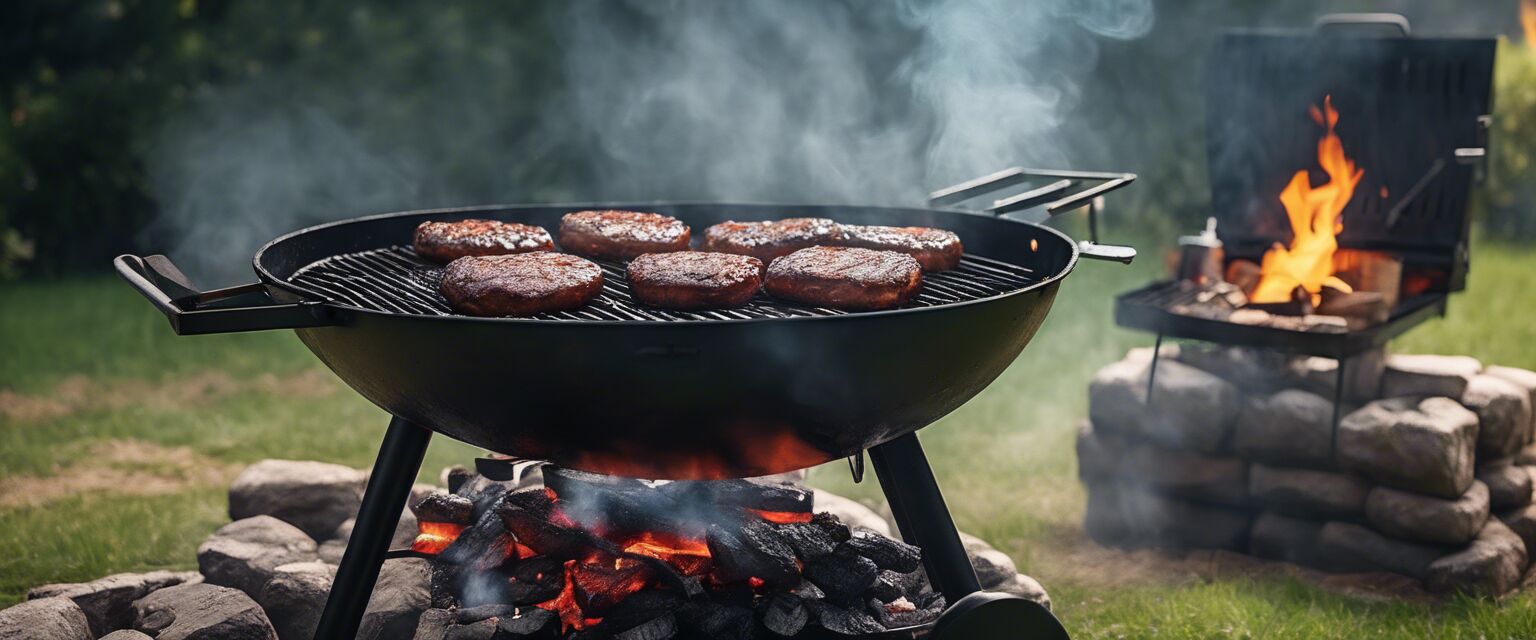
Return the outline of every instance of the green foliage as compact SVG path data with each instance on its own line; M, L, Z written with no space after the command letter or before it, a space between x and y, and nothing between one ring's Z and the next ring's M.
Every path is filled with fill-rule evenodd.
M1505 235L1536 236L1536 44L1500 41L1495 72L1494 118L1490 132L1489 176L1480 202L1483 219L1489 230Z

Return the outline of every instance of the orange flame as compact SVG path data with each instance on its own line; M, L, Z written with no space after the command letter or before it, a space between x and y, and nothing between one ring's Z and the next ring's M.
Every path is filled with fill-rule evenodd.
M1314 304L1320 303L1320 290L1325 285L1348 292L1352 288L1334 276L1333 256L1337 248L1337 234L1343 231L1342 215L1364 173L1345 153L1341 140L1334 131L1340 114L1331 106L1331 97L1325 97L1322 111L1315 106L1309 107L1309 115L1327 130L1318 143L1318 162L1329 178L1328 182L1315 187L1311 185L1308 170L1296 171L1279 198L1287 213L1294 235L1289 248L1276 243L1263 257L1261 264L1262 277L1250 299L1257 303L1282 303L1290 301L1296 288L1301 287L1311 294Z
M708 571L712 562L712 557L707 545L703 540L686 538L679 536L650 532L645 532L628 543L624 548L625 552L654 558L668 563L684 575L700 575Z
M1532 49L1536 49L1536 0L1522 0L1521 5L1520 14L1526 45Z
M466 527L462 525L450 523L422 521L418 524L419 532L411 547L412 551L434 555L440 553L456 540Z
M812 514L809 512L786 512L768 511L748 508L747 511L754 514L767 521L776 524L809 523L812 519Z

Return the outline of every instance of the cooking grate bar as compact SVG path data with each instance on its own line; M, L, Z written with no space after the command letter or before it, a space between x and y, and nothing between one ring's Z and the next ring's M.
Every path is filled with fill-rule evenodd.
M443 268L419 258L410 248L397 246L329 257L298 270L290 282L319 296L346 305L379 312L427 315L456 315L439 292ZM841 310L788 303L760 295L741 308L697 311L664 310L643 306L634 300L622 262L598 261L605 278L603 293L582 309L532 316L537 319L595 321L697 321L834 316L849 313ZM987 298L1030 286L1036 280L1031 269L967 254L955 270L925 274L923 291L908 307L926 307Z

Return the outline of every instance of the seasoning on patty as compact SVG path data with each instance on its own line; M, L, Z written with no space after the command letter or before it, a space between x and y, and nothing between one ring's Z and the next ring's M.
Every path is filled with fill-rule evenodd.
M723 308L741 306L751 300L761 286L762 261L750 256L722 253L685 251L681 252L647 254L637 257L628 264L627 276L635 299L650 306L672 309L691 310Z
M849 310L876 310L898 307L916 296L922 285L922 269L916 259L904 253L849 247L818 246L797 251L772 262L767 271L765 290L776 298L806 304Z
M603 284L602 269L595 264L578 256L551 252L539 252L507 255L462 257L452 262L445 269L441 292L454 310L473 316L523 316L578 308L588 303L601 292Z
M552 250L554 246L550 234L540 226L481 219L469 219L450 222L429 221L421 223L415 230L413 245L415 252L424 259L440 263L447 263L461 257L511 254Z
M612 210L599 211L579 211L564 215L559 229L560 243L563 250L580 255L601 259L627 260L643 254L688 250L691 235L689 227L678 219L654 213Z

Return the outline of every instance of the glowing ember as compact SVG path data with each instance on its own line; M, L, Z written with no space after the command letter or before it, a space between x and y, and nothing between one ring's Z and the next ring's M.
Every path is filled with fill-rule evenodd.
M447 548L463 531L465 527L457 524L422 521L419 524L419 532L411 547L412 551L435 555Z
M750 512L769 522L777 524L806 523L812 521L812 514L809 512L787 512L767 511L755 509L746 509Z
M555 612L560 616L562 631L579 630L585 629L589 624L596 624L601 619L589 619L585 617L576 600L573 570L576 564L575 559L565 562L564 585L559 595L552 600L536 605L541 608Z
M702 539L689 539L677 536L647 532L632 540L624 548L625 552L649 557L664 561L678 570L681 574L691 576L704 574L710 569L711 557L707 544Z
M1337 247L1337 234L1343 231L1342 215L1364 173L1345 154L1342 142L1334 131L1340 116L1326 97L1321 111L1313 105L1308 113L1327 132L1318 142L1318 162L1329 178L1328 182L1315 187L1310 182L1309 172L1304 169L1296 172L1279 198L1287 213L1294 235L1289 248L1276 243L1263 257L1261 265L1262 277L1250 298L1255 303L1283 303L1291 301L1297 286L1311 294L1314 305L1321 302L1321 290L1324 285L1346 292L1352 291L1350 287L1334 275L1333 257Z

